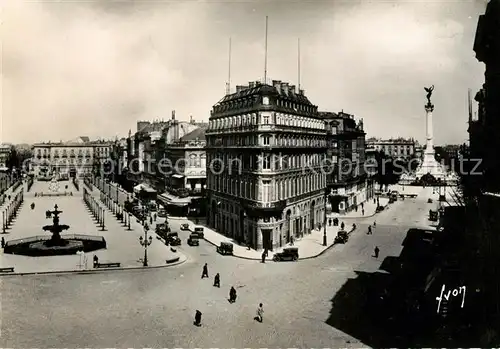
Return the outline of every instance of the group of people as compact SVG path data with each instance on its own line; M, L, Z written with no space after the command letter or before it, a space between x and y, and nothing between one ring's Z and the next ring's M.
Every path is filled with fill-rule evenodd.
M228 301L231 303L235 303L237 298L237 293L235 288L232 285L229 292L229 297ZM264 312L262 303L259 303L256 316L254 319L260 322L264 321L263 320L263 314ZM195 319L194 324L197 326L201 326L201 319L202 313L198 310L196 310L195 315ZM206 262L203 267L201 278L209 278L208 269L208 265ZM214 282L213 286L220 288L220 275L221 274L217 273L214 278Z
M377 245L376 247L375 245L374 252L374 257L377 258L378 258L380 250ZM372 235L373 233L372 227L371 224L368 228L367 235ZM377 227L376 226L376 222L373 223L373 228Z

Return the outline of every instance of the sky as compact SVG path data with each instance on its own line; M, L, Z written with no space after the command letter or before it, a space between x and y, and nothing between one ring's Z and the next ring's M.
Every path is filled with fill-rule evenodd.
M478 17L486 8L486 0L316 1L271 0L235 1L32 1L11 0L2 2L1 120L0 127L0 142L25 143L66 140L81 136L104 138L126 137L130 128L134 133L137 120L169 119L174 109L178 119L207 121L212 107L224 96L229 67L229 38L231 38L231 87L264 78L265 44L265 17L269 16L267 78L298 84L298 41L300 37L300 81L306 95L320 110L337 112L342 110L363 119L367 137L413 137L421 142L425 140L425 86L436 85L433 95L435 144L462 143L467 139L467 89L479 90L484 80L484 65L476 60L472 49Z

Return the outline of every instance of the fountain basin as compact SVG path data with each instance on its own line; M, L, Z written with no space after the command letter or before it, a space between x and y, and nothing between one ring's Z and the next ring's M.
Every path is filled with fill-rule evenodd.
M46 243L52 238L49 236L35 236L26 238L7 241L4 248L4 253L37 257L38 256L74 255L78 251L91 252L97 250L106 248L106 240L101 236L97 236L77 234L68 234L61 236L63 243L55 246L49 246L51 245Z

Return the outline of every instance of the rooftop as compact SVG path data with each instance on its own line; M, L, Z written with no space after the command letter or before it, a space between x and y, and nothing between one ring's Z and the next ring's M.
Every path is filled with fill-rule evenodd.
M189 141L193 141L198 140L202 141L206 140L205 136L205 132L207 128L208 127L201 127L194 130L180 138L181 143L182 142Z

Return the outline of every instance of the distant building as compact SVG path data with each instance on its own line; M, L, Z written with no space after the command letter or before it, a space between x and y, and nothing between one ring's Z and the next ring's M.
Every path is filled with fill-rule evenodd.
M4 172L8 170L7 165L8 167L8 160L11 155L12 151L12 145L8 144L0 144L0 172Z
M371 138L367 140L367 146L376 150L377 151L381 151L391 158L396 159L401 159L407 161L415 157L415 150L417 143L414 139L408 139L400 138L384 140L375 138Z
M355 209L373 196L373 181L369 179L366 170L366 156L365 133L363 127L363 121L356 122L354 116L343 112L336 113L328 112L319 112L325 123L328 136L328 146L327 155L332 161L333 169L327 173L327 184L332 212L345 212Z
M57 142L37 143L32 146L32 156L30 172L40 179L48 179L55 175L70 176L78 176L89 175L98 170L108 162L111 158L112 141L91 141L86 137L81 137L67 142Z

